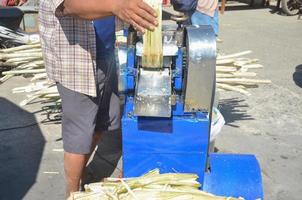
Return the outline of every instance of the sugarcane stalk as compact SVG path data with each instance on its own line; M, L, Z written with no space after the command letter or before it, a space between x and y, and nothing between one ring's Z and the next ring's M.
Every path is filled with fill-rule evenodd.
M235 76L233 74L229 73L217 73L216 76L216 78L234 78Z
M236 72L237 70L237 68L235 67L228 67L220 66L216 66L216 72Z
M42 49L40 48L35 48L31 49L27 49L19 51L14 52L10 52L14 54L27 53L41 53L42 51Z
M238 78L217 78L216 81L218 83L238 83L243 84L243 85L247 83L248 84L268 84L272 82L269 80L264 80L254 79Z
M16 47L9 48L5 49L1 49L0 52L1 53L8 53L15 52L23 50L31 49L36 48L41 48L41 44L39 43L35 44L25 45L23 45Z
M123 185L127 190L130 195L131 193L131 195L135 200L139 200L137 197L130 188L128 184L123 180L121 180L121 182Z
M30 80L31 82L36 81L40 79L48 78L47 77L47 73L37 73L39 74L35 74L33 78Z
M235 61L234 64L236 66L240 66L241 67L245 65L252 64L250 63L255 63L259 61L258 59L249 59L251 60L241 61Z
M28 96L28 98L24 100L18 105L23 106L24 106L33 101L34 100L49 94L54 94L59 92L56 89L56 87L50 87L52 88L47 88L34 93L34 94Z
M222 60L217 60L216 63L216 65L229 64L231 64L235 62L235 60L233 59L220 59Z
M18 64L30 61L34 62L32 61L42 61L42 57L25 57L19 58L20 57L16 58L11 58L5 61L9 63L14 63Z
M19 103L20 106L22 107L26 105L32 101L39 98L41 96L39 95L33 95L24 100Z
M143 186L151 184L160 184L165 185L163 184L180 185L185 185L194 187L198 188L201 185L195 180L199 177L198 176L194 174L176 174L166 173L168 174L163 174L145 177L139 177L139 178L127 181L127 183L131 189L132 188L143 187ZM122 186L121 186L116 189L117 194L125 192L126 189Z
M14 58L21 58L36 57L42 58L42 52L32 53L25 53L21 52L21 53L3 54L1 55L0 53L0 60L4 60L4 59L6 60Z
M32 83L26 86L13 88L12 91L14 93L27 92L31 92L40 90L48 88L51 84L50 85L49 81L39 81L41 82Z
M183 182L192 181L192 176L195 182L198 176L193 176L189 174L156 174L156 171L154 171L141 177L126 179L128 180L120 179L116 179L111 182L107 179L105 182L99 183L93 183L85 186L85 192L77 192L72 195L73 199L92 200L103 199L107 199L120 200L131 200L136 199L143 200L166 200L170 199L185 200L189 199L196 200L238 200L238 199L227 197L216 196L212 194L201 191L195 187L188 187L184 185L175 186L171 185L171 181L178 181ZM120 188L125 188L122 190L118 191ZM153 177L156 180L161 180L159 181L154 181ZM166 180L165 184L162 183Z
M223 40L217 37L216 40L217 43L222 43L223 41Z
M16 74L8 74L10 75L6 75L1 78L0 79L0 83L2 83L8 80L14 76ZM23 66L22 65L15 68L16 69L23 69Z
M216 74L216 78L238 78L251 77L255 77L257 74L254 72L239 72L223 73L219 72Z
M29 69L39 68L43 67L43 65L39 65L34 62L31 62L22 64L23 65L22 69L28 69L31 68Z
M1 78L0 79L0 83L2 83L8 80L14 76L15 75L6 75Z
M254 72L233 72L232 75L234 75L236 77L255 77L257 74Z
M143 175L142 177L147 178L147 177L151 177L156 175L160 175L160 171L157 167L156 169L154 169Z
M3 72L1 73L4 75L10 75L25 74L34 74L46 72L46 70L44 69L34 69L32 70L14 70Z
M242 68L251 69L256 69L263 68L263 65L259 64L245 64L247 65L242 65Z
M44 60L43 59L41 60L37 60L33 61L33 63L39 66L44 66Z
M224 92L228 90L226 90L221 88L217 88L215 89L219 92Z
M228 55L219 55L217 58L217 60L221 59L219 60L234 58L242 56L249 54L253 53L252 52L251 50L249 50L241 52Z
M32 55L38 54L39 57L42 57L40 56L42 53L42 49L27 49L29 50L25 50L14 52L0 53L0 60L5 60L10 58L27 57L33 57Z
M47 94L42 97L44 98L53 98L60 97L59 93L55 93L53 94Z
M0 62L0 67L12 67L10 68L15 67L18 65L16 63L2 62Z
M162 1L160 0L146 0L144 1L148 4L156 11L157 15L157 20L159 23L157 27L155 27L154 31L147 30L145 34L143 36L143 49L142 62L142 66L146 68L162 68L163 64L163 57L162 36Z
M55 86L49 85L51 86L49 86L46 88L37 92L36 93L36 94L43 95L50 94L54 94L58 93L57 87Z
M250 96L251 94L245 90L241 88L234 86L229 85L220 83L216 83L217 87L222 89L225 90L236 91L245 95Z

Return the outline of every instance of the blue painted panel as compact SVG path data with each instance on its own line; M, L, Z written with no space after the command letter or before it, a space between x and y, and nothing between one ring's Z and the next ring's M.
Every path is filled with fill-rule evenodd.
M126 117L122 119L123 141L123 150L126 154L128 151L151 152L171 153L198 152L205 152L207 148L208 136L207 130L208 130L208 121L199 121L194 119L186 118L178 118L174 117L173 120L169 119L165 119L135 118L137 117L131 118Z
M135 48L133 47L129 47L127 53L127 67L130 68L134 68L135 66Z
M123 152L134 151L138 151L141 153L151 152L164 153L198 153L207 151L208 141L208 119L204 116L197 118L192 115L174 116L171 118L161 118L139 117L133 116L133 98L127 97L124 114L122 118L123 142Z
M210 172L205 174L203 190L218 195L238 197L242 197L247 200L263 199L263 191L262 186L261 171L257 160L254 155L230 154L210 154L210 165L211 169Z
M127 90L134 90L135 85L134 82L135 84L134 76L130 75L127 75Z
M134 72L135 64L135 57L136 59L135 52L135 47L129 47L127 51L127 87L126 85L127 90L134 90L135 84L135 76Z
M172 115L175 116L179 116L184 115L184 104L180 102L179 103L179 99L176 103L176 105L172 106Z
M175 90L180 91L182 90L182 75L183 59L183 52L181 48L178 50L178 54L177 56L175 66L176 64L175 68L176 74L175 72L174 86Z
M198 174L200 176L200 180L202 183L206 163L208 144L208 119L204 116L197 118L190 114L191 115L174 116L170 118L155 118L145 117L145 118L133 116L133 100L131 97L127 97L124 114L122 119L123 143L123 169L125 177L138 176L149 171L150 169L158 168L164 172L173 172L177 171L182 172L190 172Z

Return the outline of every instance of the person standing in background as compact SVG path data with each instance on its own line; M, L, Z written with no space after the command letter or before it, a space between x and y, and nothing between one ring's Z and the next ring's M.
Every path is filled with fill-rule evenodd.
M218 13L219 15L218 8L218 0L198 0L196 11L192 14L191 19L191 23L194 25L208 25L212 26L213 29L216 36L218 36L219 30L219 24Z
M0 7L1 6L5 6L3 7L10 6L20 6L27 2L27 0L2 0Z
M171 3L176 11L183 12L189 15L191 20L187 23L190 23L194 25L210 25L213 29L216 36L218 36L218 32L219 28L218 23L218 0L171 0Z

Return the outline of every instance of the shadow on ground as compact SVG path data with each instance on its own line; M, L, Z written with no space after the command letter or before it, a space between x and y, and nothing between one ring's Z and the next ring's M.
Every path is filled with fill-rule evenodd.
M117 131L112 131L103 133L100 142L99 142L97 151L96 151L92 160L89 164L86 169L87 174L86 175L86 180L84 180L84 184L95 182L98 182L104 178L109 177L117 177L122 175L122 170L118 164L120 159L122 155L122 136L120 130L115 130Z
M254 120L254 119L251 115L247 114L247 110L249 106L244 102L245 100L237 98L232 98L228 99L224 99L219 102L219 109L222 114L224 117L226 125L234 127L240 127L234 124L234 123L238 121L247 120Z
M299 65L295 68L295 72L293 74L293 79L296 85L302 88L302 64L300 65Z
M16 200L23 199L28 191L36 181L37 176L45 143L45 141L34 115L22 109L18 106L4 98L0 97L0 175L0 200Z

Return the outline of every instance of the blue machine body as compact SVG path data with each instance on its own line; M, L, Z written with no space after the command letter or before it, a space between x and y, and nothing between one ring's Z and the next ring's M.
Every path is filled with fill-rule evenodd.
M135 52L136 54L135 47L133 46L129 46L127 50L127 64L126 73L127 71L126 79L126 83L124 83L125 87L127 91L133 91L135 86L135 79L136 69L135 65L136 59Z
M173 118L144 118L131 115L133 108L133 99L129 96L126 102L124 114L122 119L123 137L123 171L125 177L132 177L139 176L155 168L160 168L161 172L171 172L171 170L178 172L186 172L197 173L199 176L199 181L202 182L206 165L208 142L207 132L208 128L208 121L206 117L202 115L198 117L191 115L174 116ZM190 168L187 167L191 164Z
M218 195L238 197L242 197L248 200L263 199L261 172L257 159L253 155L208 153L210 120L207 113L200 112L188 113L184 113L184 105L180 98L177 98L175 104L172 108L172 116L168 118L138 117L133 114L134 106L133 94L137 72L136 67L136 54L134 46L129 46L127 52L127 75L125 81L126 94L124 110L122 118L123 150L123 173L124 177L136 177L144 174L155 168L159 168L162 173L170 172L191 173L198 174L202 190ZM175 66L173 70L173 86L176 91L181 92L183 85L183 59L184 53L181 46L175 59Z
M174 76L174 86L176 91L181 91L182 89L182 74L183 68L182 70L183 64L183 50L180 48L179 47L178 54L176 60L176 64Z
M123 171L124 177L135 177L140 176L155 168L159 168L162 173L174 172L185 173L194 173L199 175L198 181L202 184L202 190L218 195L226 196L241 197L250 200L263 199L262 181L260 168L257 160L254 155L234 154L223 154L217 153L207 154L208 148L208 134L209 122L206 116L201 114L198 117L193 115L174 116L170 119L160 118L142 118L132 115L133 105L133 97L127 97L124 113L122 120L123 140ZM207 158L209 163L210 169L206 168Z

